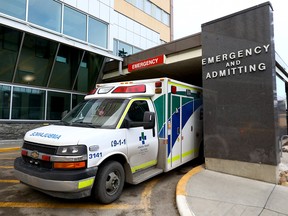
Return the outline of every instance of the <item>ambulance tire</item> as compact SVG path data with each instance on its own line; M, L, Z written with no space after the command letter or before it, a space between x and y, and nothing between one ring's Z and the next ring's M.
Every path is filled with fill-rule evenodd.
M108 204L118 199L120 196L122 192L124 186L125 178L125 174L123 166L118 162L116 161L108 161L99 168L95 181L94 190L93 192L95 197L97 201L104 204Z

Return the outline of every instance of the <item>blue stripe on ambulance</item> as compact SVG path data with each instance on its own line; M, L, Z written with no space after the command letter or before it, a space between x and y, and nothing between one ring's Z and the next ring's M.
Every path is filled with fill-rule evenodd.
M189 119L192 114L202 105L202 100L200 99L195 99L194 102L194 110L193 107L193 101L186 103L182 108L182 128L183 128ZM176 127L176 129L172 129L172 139L173 137L172 144L172 149L175 144L175 142L178 136L177 133L177 126L178 128L180 124L180 120L179 116L177 119L175 112L172 116L173 127ZM171 151L171 146L168 144L168 155L167 155L168 157ZM168 143L171 141L171 135L168 135ZM171 119L172 118L168 119L171 120ZM163 127L162 129L164 129Z

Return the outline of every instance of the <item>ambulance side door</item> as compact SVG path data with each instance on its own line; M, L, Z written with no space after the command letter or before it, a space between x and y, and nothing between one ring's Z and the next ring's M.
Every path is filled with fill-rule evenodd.
M158 146L158 139L156 129L156 123L154 128L148 129L144 129L143 124L143 119L145 111L155 112L154 107L150 99L144 99L138 98L140 99L132 99L131 103L129 103L130 107L125 117L126 126L123 126L127 128L126 132L126 136L128 152L128 156L132 172L133 173L145 169L149 167L157 164ZM131 123L129 126L129 122Z

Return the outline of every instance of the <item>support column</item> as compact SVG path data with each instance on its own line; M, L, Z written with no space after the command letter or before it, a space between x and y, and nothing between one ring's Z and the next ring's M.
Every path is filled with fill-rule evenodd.
M279 154L277 120L276 89L276 77L272 6L268 2L207 23L202 25L202 64L204 97L204 148L205 162L208 169L264 181L276 183L279 160Z

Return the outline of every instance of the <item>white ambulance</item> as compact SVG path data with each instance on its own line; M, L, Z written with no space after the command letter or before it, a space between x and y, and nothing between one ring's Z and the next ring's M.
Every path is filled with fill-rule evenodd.
M16 177L23 183L52 196L71 199L92 196L101 203L110 203L119 198L125 182L132 184L138 184L156 175L173 169L197 157L202 139L202 120L203 116L202 105L202 88L166 78L152 79L119 83L99 84L91 94L86 96L84 101L78 105L62 119L59 123L34 129L26 133L21 152L21 157L16 158L14 164Z

